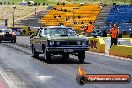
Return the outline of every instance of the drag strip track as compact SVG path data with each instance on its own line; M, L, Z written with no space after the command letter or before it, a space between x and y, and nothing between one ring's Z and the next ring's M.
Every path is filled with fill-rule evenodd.
M14 71L9 68L6 65L2 63L2 61L0 60L0 74L4 79L5 80L8 86L8 87L6 87L6 88L32 88L28 86L28 87L26 86L26 83L24 83L24 81L21 79L21 77L18 77L18 75L15 72L13 72ZM2 88L5 88L5 87L2 87ZM0 86L1 87L1 86Z
M48 63L43 59L43 55L40 56L40 58L36 59L32 57L31 51L29 48L23 47L17 44L6 43L2 43L1 45L0 43L0 64L2 64L3 69L8 69L12 75L15 75L14 79L19 79L17 82L23 83L18 85L22 85L20 86L16 85L14 85L18 87L16 88L21 88L21 87L23 84L23 87L22 88L113 88L132 88L132 83L128 84L89 84L82 86L78 85L76 82L76 76L77 68L81 65L88 73L89 74L128 74L132 75L132 60L128 61L120 59L117 59L110 57L98 55L86 52L86 58L84 63L80 65L77 59L73 59L74 56L70 56L72 57L68 60L70 61L65 61L61 60L61 57L53 57L55 58L51 61L53 62ZM16 81L12 80L11 81L15 84Z

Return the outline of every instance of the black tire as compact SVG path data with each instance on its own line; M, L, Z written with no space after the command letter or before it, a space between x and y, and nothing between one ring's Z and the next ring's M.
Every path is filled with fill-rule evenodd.
M13 43L13 40L11 40L11 43Z
M48 52L45 48L44 53L44 59L48 61L48 62L51 61L51 56L50 52Z
M32 53L34 58L39 58L39 54L36 50L32 44Z
M16 43L16 39L14 39L14 43Z
M1 39L0 42L1 44Z
M67 53L63 53L62 55L64 60L68 60L69 58L69 54Z
M80 63L83 63L85 58L85 51L80 52L78 54L78 58Z

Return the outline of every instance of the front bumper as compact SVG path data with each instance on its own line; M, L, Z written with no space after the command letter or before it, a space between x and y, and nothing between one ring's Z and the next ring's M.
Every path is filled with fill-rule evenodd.
M0 40L3 41L10 41L16 39L16 37L0 37Z
M46 50L50 52L61 52L59 53L63 52L72 53L83 51L87 51L89 49L88 46L86 47L46 47Z

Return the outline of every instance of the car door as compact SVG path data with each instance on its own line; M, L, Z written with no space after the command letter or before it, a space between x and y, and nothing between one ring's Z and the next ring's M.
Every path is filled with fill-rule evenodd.
M42 44L40 35L42 34L42 29L40 29L37 34L34 38L34 43L35 41L34 46L37 52L42 52Z
M37 37L38 35L38 42L39 40L37 47L40 52L44 52L43 51L42 45L44 40L43 35L43 33L44 29L41 29L38 34Z

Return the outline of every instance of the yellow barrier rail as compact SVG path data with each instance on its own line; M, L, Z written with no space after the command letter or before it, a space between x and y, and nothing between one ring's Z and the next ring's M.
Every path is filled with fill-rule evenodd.
M130 42L132 43L132 38L130 38Z
M23 30L22 35L23 36L25 36L30 35L36 31L32 30L28 30L31 28L27 26L22 26L20 27L9 27L7 28L15 29L17 32L18 29L22 29Z
M112 55L124 57L132 57L132 46L122 45L114 45L114 47L113 45L109 51L109 54Z
M105 43L103 38L96 38L88 37L89 41L89 50L93 52L101 53L105 53Z

